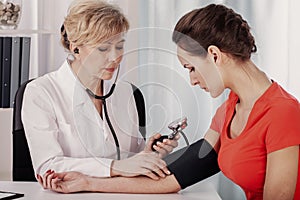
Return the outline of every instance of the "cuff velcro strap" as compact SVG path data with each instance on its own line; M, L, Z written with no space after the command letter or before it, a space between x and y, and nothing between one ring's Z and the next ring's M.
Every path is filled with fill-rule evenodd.
M218 164L217 158L217 154L211 145L204 139L201 139L187 147L185 147L171 154L164 158L168 166L168 168L176 178L182 189L192 185L217 173L220 171Z

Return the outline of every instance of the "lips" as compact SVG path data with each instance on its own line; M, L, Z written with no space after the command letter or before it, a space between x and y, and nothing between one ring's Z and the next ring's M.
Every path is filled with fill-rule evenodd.
M111 73L113 73L114 72L116 68L105 68L105 70Z

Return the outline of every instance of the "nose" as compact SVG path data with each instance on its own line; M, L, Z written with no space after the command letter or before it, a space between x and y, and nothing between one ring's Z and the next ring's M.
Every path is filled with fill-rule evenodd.
M190 83L193 87L194 86L199 84L199 82L196 77L196 76L191 73L190 74Z
M111 62L115 62L121 58L122 53L118 52L116 49L111 49L108 56L108 60Z

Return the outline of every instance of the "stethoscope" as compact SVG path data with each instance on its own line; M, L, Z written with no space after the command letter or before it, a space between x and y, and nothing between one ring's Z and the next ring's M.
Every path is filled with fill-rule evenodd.
M93 97L93 98L98 100L102 100L102 104L104 109L104 114L108 125L111 132L113 136L116 148L117 154L117 159L120 160L120 148L118 139L116 134L109 117L108 114L106 102L106 99L110 97L113 93L115 88L117 79L119 74L120 66L118 66L118 69L116 77L113 84L112 85L109 91L106 95L102 96L99 96L95 94L88 88L86 88L86 92L90 95L89 96Z
M103 96L99 96L95 94L88 88L86 88L86 90L89 95L90 96L98 100L102 100L103 107L104 109L105 117L107 121L109 128L113 136L115 142L117 153L117 159L120 160L120 151L119 142L114 129L109 118L106 103L106 99L110 97L112 95L115 88L117 79L119 74L120 66L119 64L117 74L113 84L112 85L108 93L109 94L107 94ZM63 36L65 41L66 41L69 43L66 31ZM79 49L75 47L74 51L75 55L79 53ZM64 25L62 25L61 30L62 34L65 30ZM70 67L71 65L69 60L67 57L67 61L69 65Z

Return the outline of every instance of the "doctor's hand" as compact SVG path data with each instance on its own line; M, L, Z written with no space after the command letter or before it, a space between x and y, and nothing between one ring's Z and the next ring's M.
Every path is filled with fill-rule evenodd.
M178 145L178 140L180 137L180 135L178 133L173 140L168 139L164 139L163 142L157 142L153 147L155 149L161 159L162 158L164 157L173 151L173 149L177 147ZM161 134L157 133L150 137L146 145L145 150L146 152L150 152L152 151L152 146L155 140L155 139L159 139L161 136Z
M51 183L53 178L55 178L54 175L54 171L52 170L48 170L45 174L41 176L42 175L37 174L37 179L40 184L41 184L44 189L51 189Z
M122 160L114 160L111 166L111 177L116 176L132 177L142 175L147 176L152 179L157 180L166 177L166 175L170 175L170 171L167 169L165 161L164 161L159 157L157 153L151 152L147 152L143 151L129 158Z
M49 189L57 192L64 193L69 193L85 191L89 191L89 180L91 177L85 175L79 172L70 172L56 173L53 171L49 171L45 173L43 177L42 177L38 175L38 181L44 188L45 189Z

